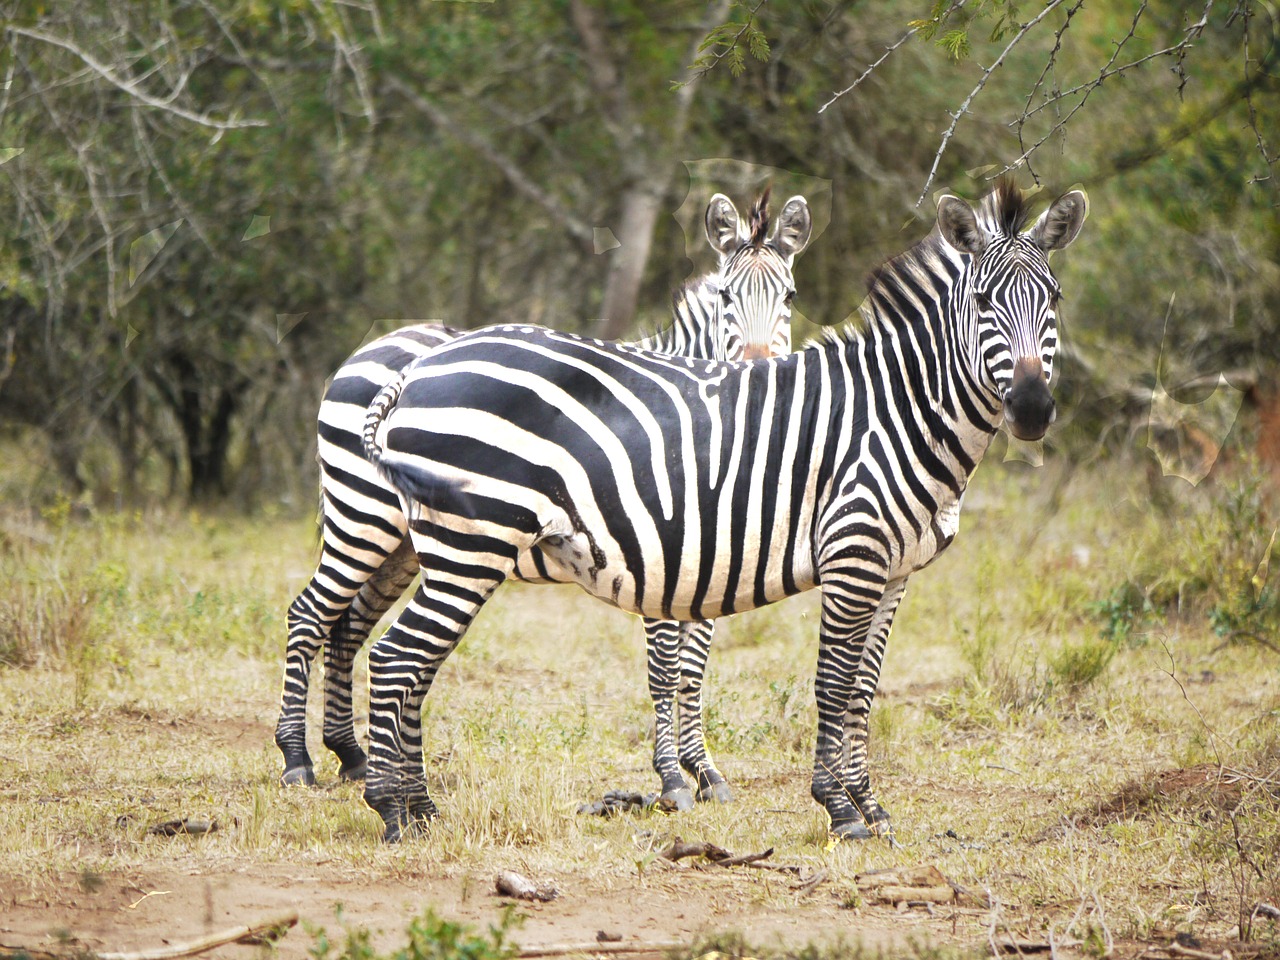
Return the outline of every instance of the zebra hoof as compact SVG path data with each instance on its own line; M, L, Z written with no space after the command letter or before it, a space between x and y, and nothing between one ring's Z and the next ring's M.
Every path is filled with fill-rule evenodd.
M314 786L316 781L313 767L309 765L301 765L285 769L280 778L281 787L298 786Z
M857 820L840 823L832 823L829 830L830 835L837 840L864 840L873 838L875 835L863 820Z
M732 790L726 781L722 780L702 787L698 790L696 798L698 802L710 802L718 804L732 803L733 797Z
M676 789L665 792L660 797L659 804L662 808L679 812L685 812L693 809L695 805L694 798L691 790L687 785Z
M367 760L362 760L357 763L350 765L344 764L339 768L338 775L339 779L345 781L362 781L366 778L367 770Z

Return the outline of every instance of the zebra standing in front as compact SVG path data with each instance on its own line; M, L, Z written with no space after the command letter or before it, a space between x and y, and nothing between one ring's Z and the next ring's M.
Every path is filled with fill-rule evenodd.
M325 649L324 743L340 760L339 777L362 779L367 759L355 736L352 697L354 657L372 629L408 586L419 569L398 497L363 456L360 437L369 403L383 386L399 378L406 368L461 333L438 324L419 324L394 331L360 349L338 370L322 401L319 416L319 451L323 522L322 553L316 572L289 609L289 635L280 715L275 739L286 760L282 784L314 784L314 769L306 744L306 706L311 663L322 645ZM729 198L717 193L710 202L703 220L708 240L721 258L718 271L684 285L673 297L673 324L640 343L645 349L694 358L724 360L784 354L790 350L790 303L795 291L791 265L811 237L812 220L804 197L792 197L785 203L771 236L767 189L756 202L745 226ZM713 628L711 621L691 623L645 620L652 676L666 679L669 663L656 658L676 657L681 662L679 745L675 741L671 702L676 691L658 679L653 691L657 730L653 763L662 780L664 798L681 809L692 805L693 797L680 772L681 764L694 776L699 799L728 800L728 786L706 752L701 723L701 683ZM528 559L516 576L539 579L536 562Z
M1056 349L1059 288L1047 257L1075 240L1087 213L1087 197L1077 189L1058 198L1027 231L1028 197L1004 180L976 209L952 195L940 199L936 231L878 271L861 311L865 330L845 332L788 357L735 364L682 360L530 327L510 326L475 332L438 349L375 399L365 431L366 452L403 498L424 577L408 607L370 651L370 757L364 797L383 819L389 841L437 816L423 770L420 710L434 676L487 599L527 551L537 549L546 579L576 583L606 602L646 616L693 621L749 609L821 585L822 607L815 689L819 725L811 789L839 838L889 833L889 816L875 799L867 769L866 728L888 634L909 576L932 561L954 538L966 485L1002 421L1020 439L1040 438L1055 417L1049 386Z

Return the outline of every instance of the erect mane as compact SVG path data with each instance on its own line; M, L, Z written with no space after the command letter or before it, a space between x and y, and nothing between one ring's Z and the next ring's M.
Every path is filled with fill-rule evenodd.
M764 191L753 203L750 212L750 245L758 249L765 243L770 225L770 216L768 207L771 191L771 185L765 187Z
M986 222L989 228L1010 237L1018 235L1025 227L1030 215L1030 199L1032 194L1021 189L1011 176L1005 175L998 180L995 189L980 201L977 213L980 219Z

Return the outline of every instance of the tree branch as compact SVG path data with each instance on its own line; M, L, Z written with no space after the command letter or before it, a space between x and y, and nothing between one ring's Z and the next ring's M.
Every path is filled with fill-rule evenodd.
M101 78L143 104L169 113L199 125L221 130L267 126L266 122L261 120L220 120L204 114L197 114L171 102L181 91L183 84L177 85L167 98L155 97L139 87L135 79L117 76L107 65L101 63L73 42L35 29L15 25L11 23L5 27L6 32L55 46L68 51Z
M587 245L593 244L594 229L575 215L546 191L535 183L508 157L502 154L483 136L461 125L435 103L397 76L389 75L384 78L385 86L401 95L417 110L427 116L430 121L460 142L473 149L500 172L517 191L540 206L576 239Z
M992 64L984 69L982 76L955 113L951 115L952 119L943 136L924 186L914 206L919 207L923 202L930 186L935 178L940 161L952 136L960 120L967 112L974 99L982 90L995 70L1000 67L1013 49L1023 38L1026 34L1061 4L1065 0L1051 0L1044 9L1035 17L1023 25L1017 33Z
M818 109L817 113L822 113L839 98L850 92L858 86L896 50L925 26L939 23L964 5L967 0L956 0L947 9L937 16L925 22L909 28L897 41L886 48L879 58L870 65L847 87L836 93Z

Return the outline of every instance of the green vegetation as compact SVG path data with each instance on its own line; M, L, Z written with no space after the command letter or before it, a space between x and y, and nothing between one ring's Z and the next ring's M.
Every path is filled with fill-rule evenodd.
M490 925L486 933L476 935L468 927L441 918L429 907L419 916L410 921L406 929L406 946L383 954L373 947L369 931L362 927L343 924L343 936L336 944L324 927L310 927L307 931L314 941L309 953L316 960L505 960L516 955L518 948L507 937L518 925L520 917L509 907L498 925ZM337 919L343 921L341 910Z

